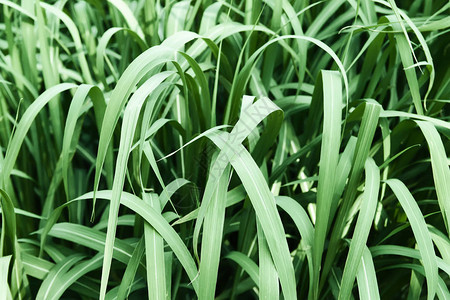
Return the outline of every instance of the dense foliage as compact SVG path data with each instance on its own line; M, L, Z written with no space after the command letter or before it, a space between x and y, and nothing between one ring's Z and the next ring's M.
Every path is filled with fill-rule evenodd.
M190 1L136 0L14 1L0 0L0 188L2 216L0 254L0 299L141 299L147 297L151 299L331 299L450 299L450 171L449 167L450 37L449 1L339 0L328 1L288 0L194 0Z

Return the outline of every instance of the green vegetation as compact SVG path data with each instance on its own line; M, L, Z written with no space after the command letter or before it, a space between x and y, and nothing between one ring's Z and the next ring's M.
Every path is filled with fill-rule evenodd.
M0 0L0 185L1 202L0 299L259 299L450 299L450 171L449 167L450 37L450 2L443 0L337 0L329 1L275 0L194 0L190 1L138 0L14 1Z

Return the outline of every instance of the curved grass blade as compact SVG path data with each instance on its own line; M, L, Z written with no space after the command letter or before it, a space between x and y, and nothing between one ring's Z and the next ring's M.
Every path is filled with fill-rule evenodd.
M172 227L167 222L160 213L158 213L151 207L136 196L126 192L122 192L121 195L120 203L138 214L156 230L164 239L175 254L185 270L189 277L194 290L198 293L199 287L197 277L198 270L197 269L195 263L186 246L180 237ZM113 198L113 194L111 190L104 191L98 191L96 196L100 199L110 200ZM77 201L87 199L92 199L94 195L92 191L77 198L73 201ZM104 245L101 246L95 249L101 251Z
M259 269L256 263L247 256L240 252L234 251L226 255L225 258L230 259L237 263L250 277L257 286L259 282Z
M144 34L139 24L128 5L122 0L108 0L108 2L112 4L124 18L131 30L135 31L138 36L143 40L145 39Z
M114 27L108 29L102 36L99 41L96 51L96 68L97 74L103 84L105 88L108 87L104 69L104 61L107 57L106 56L106 49L109 42L115 34L122 31L126 32L131 35L142 50L144 51L147 47L146 43L132 30L126 28L118 27Z
M234 144L240 145L264 118L273 114L273 117L268 118L268 123L265 127L266 132L262 133L260 140L264 141L260 145L255 147L255 152L257 148L260 154L262 149L268 149L273 142L281 125L283 115L281 110L271 101L267 98L262 98L249 107L241 116L229 135L224 147L212 166L206 186L202 201L198 214L193 236L194 252L198 258L197 251L198 238L202 224L206 214L207 209L217 183L223 172L228 164L227 154L225 152L233 151ZM256 154L261 158L263 156ZM209 136L209 132L206 136Z
M275 198L277 205L281 208L291 217L300 233L302 240L305 244L304 248L306 249L306 255L308 262L308 270L310 278L313 278L314 274L313 261L313 256L312 252L314 241L314 232L315 230L307 213L301 205L293 199L289 197L285 196L276 196ZM309 294L312 295L313 284L311 279L310 281L309 286Z
M364 247L360 263L357 272L356 276L357 280L360 299L375 300L380 299L379 290L376 274L371 253L367 247Z
M370 248L371 253L373 257L384 255L395 255L400 256L417 259L421 260L421 254L419 250L397 245L379 245ZM450 263L436 256L437 265L439 269L440 269L450 276Z
M83 262L76 265L70 270L64 273L59 277L57 277L57 283L53 289L47 294L52 296L44 299L55 300L59 299L68 288L78 280L88 273L101 267L102 258L102 254L98 254L88 260Z
M283 292L285 299L297 299L296 287L294 271L282 223L276 208L275 200L260 170L248 152L242 145L230 144L229 133L214 133L208 136L226 155L228 160L232 165L239 177L250 198L252 205L260 222L272 256L277 258L274 262L279 276Z
M70 105L66 122L64 129L61 157L63 182L67 197L70 197L69 192L69 182L68 177L70 157L76 146L77 142L73 137L77 121L82 110L83 104L88 96L90 96L93 104L96 117L97 125L100 132L100 126L101 126L106 105L103 94L99 88L92 85L83 85L85 84L79 86Z
M341 287L339 294L339 299L347 299L350 297L356 275L358 271L358 266L361 265L361 259L363 259L363 254L375 213L378 200L380 181L380 172L372 158L368 158L365 164L366 180L362 203L352 239L342 278Z
M73 242L95 250L101 252L104 250L106 234L104 233L82 225L70 223L56 223L51 229L48 234L50 236ZM128 264L134 248L126 242L118 239L116 239L114 244L113 253L113 257L124 264ZM144 268L144 264L141 263L141 267Z
M405 263L403 264L399 264L390 266L385 268L385 270L400 268L405 268L410 269L424 276L426 275L426 272L424 271L424 267L421 265L410 263ZM438 277L438 279L436 283L437 284L437 288L436 293L438 297L438 299L449 299L450 295L447 285L441 277Z
M37 300L43 300L50 299L50 297L54 297L54 294L52 292L53 289L57 288L57 282L60 278L61 274L65 273L69 269L75 264L81 260L82 260L84 256L80 254L74 254L62 260L52 267L49 272L45 279L42 283L36 297Z
M450 201L447 200L450 199L450 171L447 159L446 151L443 143L435 127L430 123L422 121L416 121L422 131L427 142L430 153L431 163L437 196L441 212L443 216L444 222L446 225L447 231L450 235Z
M28 108L22 117L21 120L17 126L15 133L8 145L5 157L5 161L2 170L1 168L0 187L4 185L8 179L15 164L18 154L26 135L38 113L39 113L46 104L59 94L71 88L78 87L74 84L67 83L63 83L48 89L37 98Z
M127 164L134 135L137 125L139 113L144 102L157 86L163 82L169 76L173 74L170 70L153 76L144 83L133 95L130 100L124 113L119 149L116 165L116 171L114 175L113 188L113 197L110 204L108 221L107 234L104 253L104 259L102 272L101 289L100 294L102 300L106 294L106 290L112 258L112 252L115 236L121 195L123 188L127 168Z
M43 280L47 275L50 271L54 265L54 264L48 261L34 256L30 254L24 253L22 256L23 260L24 272L28 275L35 278Z
M393 191L399 201L407 216L416 239L423 263L426 276L428 291L427 299L430 300L434 298L438 283L438 271L434 249L432 241L426 225L425 220L415 200L405 185L399 179L388 179L386 182Z
M114 129L119 119L121 113L131 92L135 89L136 85L145 75L153 69L160 70L160 65L173 59L173 55L168 55L168 53L173 53L183 45L199 36L194 33L187 33L185 32L174 35L168 39L160 46L153 47L147 50L137 57L127 68L120 78L111 94L105 113L101 128L96 164L96 169L94 183L94 192L96 192L99 185L101 170L103 167L113 134ZM96 198L94 194L94 207Z

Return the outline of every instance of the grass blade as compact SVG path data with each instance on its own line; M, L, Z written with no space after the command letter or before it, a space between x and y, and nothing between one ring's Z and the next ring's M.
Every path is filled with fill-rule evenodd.
M348 299L350 296L355 278L359 268L362 264L361 260L365 260L363 254L375 213L379 193L380 181L380 172L373 159L369 158L368 159L365 164L366 182L360 211L351 243L342 278L341 287L339 294L339 299Z
M165 273L164 244L163 238L147 223L144 223L144 230L146 254L147 278L148 294L149 299L166 299L168 294L166 291ZM144 202L153 207L156 212L161 212L160 201L156 194L148 194L144 193Z
M433 299L435 295L438 283L438 275L436 259L432 241L422 214L416 202L411 194L404 184L397 179L388 179L386 182L393 191L399 201L407 216L413 230L414 235L416 239L423 263L425 271L428 290L428 299Z
M379 290L377 282L377 279L373 262L372 256L368 248L364 246L363 252L356 276L358 284L359 293L360 299L376 300L380 299Z
M313 289L312 294L313 299L318 297L319 277L319 273L321 265L323 249L329 221L329 214L332 203L335 183L335 175L338 163L341 125L341 115L342 99L341 94L342 88L339 73L334 71L322 71L321 75L322 77L317 88L323 91L318 93L319 97L323 94L323 111L324 117L321 152L319 178L317 193L317 200L316 205L317 209L314 234L313 255L314 274L312 280ZM313 99L313 101L321 101L322 99ZM322 81L322 86L319 85Z

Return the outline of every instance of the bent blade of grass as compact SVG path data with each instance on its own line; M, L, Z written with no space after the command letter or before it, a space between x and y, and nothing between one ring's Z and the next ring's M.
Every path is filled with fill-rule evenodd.
M198 280L196 280L198 271L194 261L183 241L174 229L168 223L164 218L151 207L145 203L138 197L132 194L126 192L122 192L121 195L120 203L138 214L156 230L164 239L169 246L173 251L182 265L189 277L196 293L199 293L199 289ZM110 189L103 191L98 191L96 196L100 199L111 200L113 197L113 193ZM94 192L89 192L73 200L76 201L87 199L93 199ZM117 238L115 242L115 248L118 241L120 241Z
M219 12L223 4L223 3L219 2L215 2L207 7L204 11L200 24L200 26L198 31L202 36L206 33L208 29L214 27L218 18ZM192 17L192 21L194 20Z
M101 267L102 258L102 254L98 254L86 261L84 261L76 265L70 270L64 273L59 277L57 277L57 280L52 291L49 292L50 297L47 299L52 300L56 300L60 298L67 289L79 279L88 273Z
M407 81L410 88L412 98L414 106L416 110L417 114L422 115L424 114L419 88L419 83L416 76L416 72L414 68L408 68L414 64L413 55L415 59L413 50L407 34L406 34L402 33L395 33L396 42L400 56L404 69ZM390 16L384 17L381 19L386 19L389 23L393 30L399 30L404 29L403 23L398 24L397 18L392 15Z
M37 300L44 300L48 299L54 295L50 292L55 288L55 285L60 276L69 269L75 264L84 258L84 256L78 253L70 256L66 258L54 265L42 283L36 297Z
M448 290L447 284L444 281L440 276L438 276L436 284L437 284L436 294L438 297L438 299L445 299L445 300L450 298L450 294ZM418 264L410 263L406 263L402 264L399 264L390 266L385 268L385 270L400 268L405 268L410 269L413 271L417 272L423 276L426 277L426 273L423 266Z
M373 257L384 255L396 255L421 260L421 254L419 250L397 245L377 245L379 246L374 246L370 248ZM450 276L450 263L439 257L436 257L437 265L439 269L440 269Z
M297 299L296 285L293 265L291 259L289 249L287 243L283 226L277 210L274 198L260 170L248 151L241 145L231 144L227 143L230 134L225 132L221 134L214 133L208 136L220 149L225 150L228 159L237 173L245 188L250 198L252 205L261 224L264 233L272 256L277 258L274 262L277 269L285 299Z
M139 24L128 5L122 0L108 0L109 3L113 5L124 18L131 30L135 31L139 37L143 40L145 40L144 34Z
M123 31L129 33L143 51L148 48L145 42L132 30L126 28L118 27L113 27L104 32L98 43L96 50L96 64L97 74L100 79L104 85L106 89L108 86L104 70L104 61L106 58L106 49L109 42L116 33Z
M171 196L180 188L190 183L192 183L191 182L183 178L177 178L168 184L161 193L160 197L161 207L162 208L164 208L166 204L170 199Z
M50 270L54 265L54 264L48 261L34 256L30 254L24 253L22 256L23 260L23 264L25 273L30 276L39 279L43 280L46 277Z
M69 181L68 179L70 156L75 149L77 142L73 137L77 121L82 110L83 104L88 96L90 94L93 103L99 132L106 106L103 94L97 86L83 84L79 86L73 97L67 116L66 123L64 129L61 157L63 182L67 197L69 197Z
M269 148L274 141L282 122L282 112L279 107L267 98L261 98L244 111L228 136L227 142L212 166L206 186L202 201L196 221L193 237L194 252L197 257L197 245L201 227L206 214L206 210L210 202L217 183L228 163L226 152L234 151L232 146L241 144L250 134L260 122L267 118L268 122L259 140L255 150L255 156L262 158L263 150ZM205 135L210 136L209 133Z
M441 212L449 235L450 235L450 193L450 170L447 161L447 157L443 142L434 126L428 122L420 121L416 121L422 131L427 142L430 153L433 176L437 196Z
M33 20L36 20L36 16L31 12L28 11L22 7L11 1L5 0L0 0L0 4L2 4L10 7Z
M166 71L155 75L147 80L143 85L138 88L131 98L125 110L123 119L119 150L117 157L116 167L116 171L114 175L113 188L113 197L110 204L109 211L107 234L104 256L100 295L101 299L103 300L106 294L106 290L111 266L112 252L116 231L117 221L120 203L120 199L124 184L128 160L133 139L142 105L149 95L168 77L174 73L170 71Z
M142 200L131 194L126 193L122 195L123 204L137 213L146 210L143 217L147 222L152 219L152 226L155 225L161 232L165 232L165 237L167 237L168 243L172 248L182 264L186 269L192 281L194 281L196 272L195 265L186 248L179 237L168 223L162 218L161 214L154 211L148 211L148 207L139 210ZM101 252L104 248L105 242L105 234L99 231L89 228L73 224L63 223L56 224L50 231L51 222L48 222L43 231L49 231L48 235L65 239L73 237L69 240ZM127 265L127 269L123 281L124 282L133 277L138 266L144 267L140 260L144 251L144 245L142 242L140 250L133 250L131 255L132 248L121 240L115 239L113 257ZM90 199L94 196L92 192L68 202L57 208L52 214L49 219L56 221L63 208L74 203L81 200ZM103 255L101 255L85 263L85 267L76 272L74 267L73 274L81 274L80 271L88 270L100 268ZM97 198L111 200L112 196L111 191L100 191ZM124 285L122 289L125 294L129 285ZM71 230L76 234L70 235ZM196 282L193 284L196 289ZM190 260L186 255L190 256ZM139 254L141 250L142 254Z
M439 119L427 116L418 115L418 114L409 113L401 111L385 110L387 111L382 111L381 116L384 117L393 117L408 118L417 119L422 121L426 121L432 124L448 138L450 138L450 123Z
M317 198L316 205L317 209L315 225L313 251L314 276L311 280L313 281L313 288L312 295L313 299L318 297L319 275L322 258L322 254L326 236L329 220L329 215L333 199L336 178L335 177L339 156L341 128L342 89L340 74L335 71L321 71L321 80L322 86L317 87L323 90L323 99L313 99L322 103L324 117L320 161L319 177L317 191Z
M363 195L363 199L351 243L342 278L341 287L339 294L339 299L348 299L351 294L355 278L361 261L372 223L374 217L378 199L380 183L380 173L379 169L372 158L368 158L365 164L366 181Z
M312 223L307 213L304 209L298 202L291 198L286 196L276 196L275 198L278 206L280 207L290 216L297 228L300 233L302 240L305 244L305 249L308 262L308 270L310 278L313 278L314 275L313 260L312 252L314 240L314 228ZM309 285L309 294L312 295L312 288L313 290L312 280L310 280Z
M231 120L236 113L237 107L236 102L240 95L245 89L245 87L250 78L251 72L263 52L271 45L278 42L282 46L295 58L297 57L291 47L287 46L285 40L293 39L294 40L306 41L314 44L326 52L333 60L336 64L343 77L346 95L346 102L348 105L349 97L349 87L347 75L344 67L341 61L334 51L329 46L317 39L306 36L286 35L272 39L259 48L253 54L247 61L243 67L241 72L235 78L232 85L232 89L230 93L229 102L227 108L227 112L225 120Z
M15 164L18 154L26 135L38 113L39 113L46 104L59 94L71 88L77 87L77 85L69 83L62 83L48 89L37 98L28 108L22 117L18 125L17 125L15 133L8 145L5 157L5 161L2 170L1 168L0 187L4 185L8 179Z
M428 228L430 232L433 241L439 251L441 255L443 260L450 264L450 241L448 237L436 228L428 224Z
M97 251L102 252L104 249L106 234L103 232L81 225L72 223L63 223L56 223L51 229L48 234L50 236L70 241ZM123 240L116 239L114 244L113 253L113 257L122 263L127 264L131 257L133 251L133 247ZM141 263L141 267L144 268L144 264Z
M305 240L306 246L313 247L314 239L314 227L307 213L303 207L296 201L290 197L286 196L276 196L275 199L277 205L281 208L291 217L300 233L301 237Z
M101 171L105 162L108 149L112 149L110 145L115 127L128 98L140 80L150 71L165 62L172 61L175 51L190 41L198 37L197 34L190 32L183 32L174 35L164 41L162 45L153 47L147 50L140 55L129 65L120 78L111 94L105 113L104 118L102 123L97 156L95 169L94 188L94 203L93 216L95 212L95 193L99 187Z
M417 203L405 185L399 179L388 179L386 182L393 191L405 212L410 223L419 248L426 276L428 291L428 300L434 299L438 283L438 271L433 244L423 216Z
M225 256L225 258L230 259L237 263L250 277L252 279L256 286L258 286L259 280L259 269L257 264L250 258L241 252L233 251L231 252Z
M357 272L356 276L357 280L360 299L375 300L380 299L379 291L375 269L371 253L365 245L364 247L362 255Z

